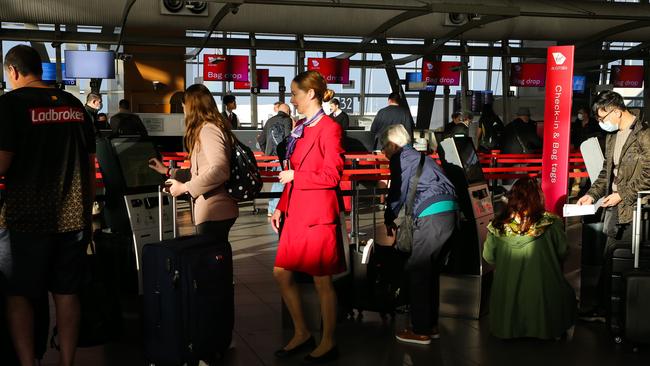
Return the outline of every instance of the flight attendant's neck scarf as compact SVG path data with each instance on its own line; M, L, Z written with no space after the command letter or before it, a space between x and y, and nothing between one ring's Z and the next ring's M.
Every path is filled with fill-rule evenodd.
M285 158L287 160L289 160L295 149L296 144L299 138L303 137L304 128L312 124L325 114L322 107L315 115L308 120L304 119L300 120L292 131L288 139L287 144L287 148Z

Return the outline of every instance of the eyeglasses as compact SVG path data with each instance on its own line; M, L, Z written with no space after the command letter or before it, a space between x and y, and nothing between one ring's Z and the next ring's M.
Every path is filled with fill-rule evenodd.
M610 114L616 110L617 109L613 109L604 116L600 117L600 116L597 117L597 121L599 122L603 122L605 118L610 115Z

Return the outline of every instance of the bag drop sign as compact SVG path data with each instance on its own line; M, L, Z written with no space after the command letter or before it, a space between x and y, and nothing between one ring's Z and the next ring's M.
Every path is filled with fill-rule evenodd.
M610 83L614 85L614 87L621 88L641 88L643 85L644 74L644 70L643 66L627 65L619 65L611 67L611 78Z
M203 60L203 77L204 81L234 81L245 82L249 81L249 57L247 56L206 55Z
M349 59L325 58L308 58L307 62L308 66L308 70L318 71L325 79L327 83L334 84L349 84Z
M510 86L525 87L544 87L546 78L547 68L546 64L524 63L511 63ZM554 63L555 59L551 57Z
M424 59L422 65L422 81L429 85L450 86L456 86L460 85L460 73L461 63L453 61L432 61Z

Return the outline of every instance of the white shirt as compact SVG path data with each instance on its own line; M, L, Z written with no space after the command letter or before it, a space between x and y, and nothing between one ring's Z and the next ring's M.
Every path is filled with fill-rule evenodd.
M342 110L338 109L337 111L332 113L333 116L336 117L342 113Z

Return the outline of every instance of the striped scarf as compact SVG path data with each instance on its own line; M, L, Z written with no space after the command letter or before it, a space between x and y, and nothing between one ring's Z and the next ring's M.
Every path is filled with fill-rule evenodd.
M322 108L312 117L308 120L303 119L299 121L296 126L292 131L288 139L287 144L287 148L285 158L287 160L289 160L295 149L296 144L299 138L303 137L304 128L310 125L316 121L320 117L325 114Z

